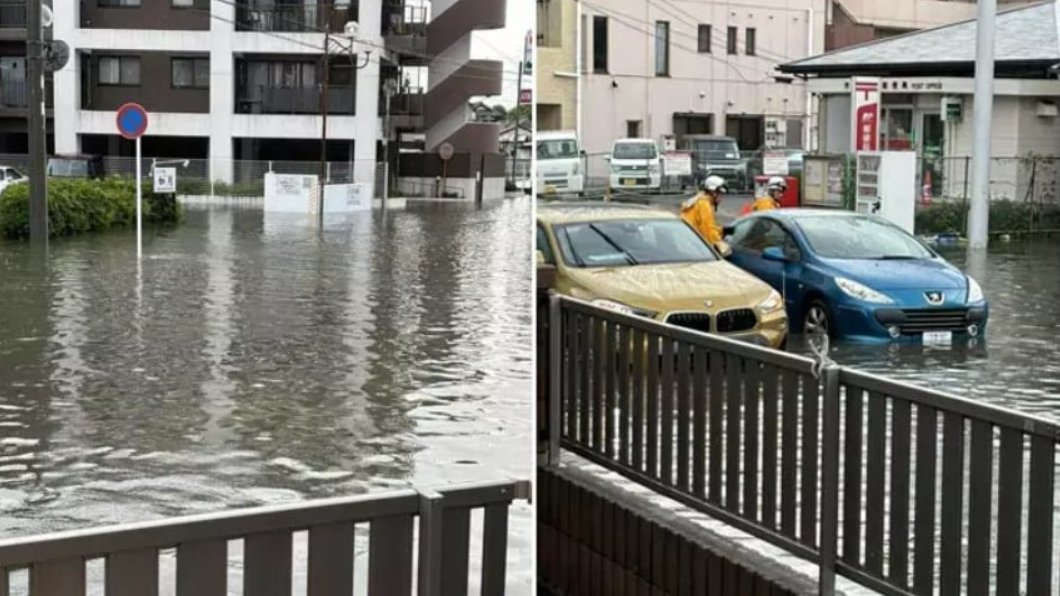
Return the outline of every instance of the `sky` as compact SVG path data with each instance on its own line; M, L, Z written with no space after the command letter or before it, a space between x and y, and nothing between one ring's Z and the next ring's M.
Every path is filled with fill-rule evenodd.
M516 103L519 62L522 58L525 38L528 29L532 27L536 16L536 0L507 0L507 27L503 29L476 32L473 36L472 54L474 58L503 60L504 64L504 88L502 96L489 98L488 103L500 103L512 107ZM523 87L527 88L531 86L531 77L524 76Z

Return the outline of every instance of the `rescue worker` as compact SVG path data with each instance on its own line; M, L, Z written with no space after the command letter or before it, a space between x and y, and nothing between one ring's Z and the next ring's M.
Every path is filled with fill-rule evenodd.
M707 177L701 185L702 192L684 202L681 208L681 217L698 232L706 241L717 249L725 256L731 252L726 243L722 241L723 233L722 227L716 222L716 211L724 194L727 190L725 180L719 176L713 175Z
M753 205L752 211L762 211L776 209L780 208L783 195L787 189L785 178L778 176L771 177L767 184L767 196L756 199Z

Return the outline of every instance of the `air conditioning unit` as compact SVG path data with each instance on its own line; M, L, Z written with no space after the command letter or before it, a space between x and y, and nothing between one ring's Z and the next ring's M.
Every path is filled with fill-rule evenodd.
M1057 117L1060 112L1056 103L1057 102L1042 100L1037 103L1036 115L1039 117L1043 117L1050 118Z

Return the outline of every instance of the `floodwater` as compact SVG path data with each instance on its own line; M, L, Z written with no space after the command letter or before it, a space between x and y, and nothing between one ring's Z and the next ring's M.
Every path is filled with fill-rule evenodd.
M1025 412L1060 419L1060 268L1060 240L1042 240L1028 242L996 243L988 251L969 258L966 250L957 248L941 251L943 256L981 283L991 308L986 336L972 346L962 343L945 349L918 345L860 345L840 344L830 355L837 363Z
M518 197L487 204L481 211L464 204L423 203L329 223L322 232L298 218L275 220L254 207L187 207L185 225L173 230L146 234L143 265L137 267L134 233L54 240L45 257L20 244L0 243L0 535L15 536L416 485L429 487L451 482L531 477L531 200ZM509 594L531 594L530 508L514 506L510 540Z

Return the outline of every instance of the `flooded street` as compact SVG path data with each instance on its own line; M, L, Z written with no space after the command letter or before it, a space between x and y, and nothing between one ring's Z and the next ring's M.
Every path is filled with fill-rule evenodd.
M973 347L955 346L945 349L915 345L840 345L831 355L838 363L1021 411L1060 419L1060 349L1057 342L1060 335L1060 309L1056 306L1060 292L1060 269L1055 261L1060 249L1060 240L1043 240L1033 242L993 243L988 253L969 263L965 249L954 248L939 251L952 263L968 273L981 283L991 309L985 340Z
M322 233L303 224L267 219L259 207L188 207L183 227L145 236L145 259L138 273L133 232L53 241L45 258L22 244L0 244L0 534L12 536L407 486L531 476L531 279L529 240L532 201L520 198L489 204L480 211L469 205L425 203L330 224ZM508 593L531 593L530 509L523 503L513 507Z

